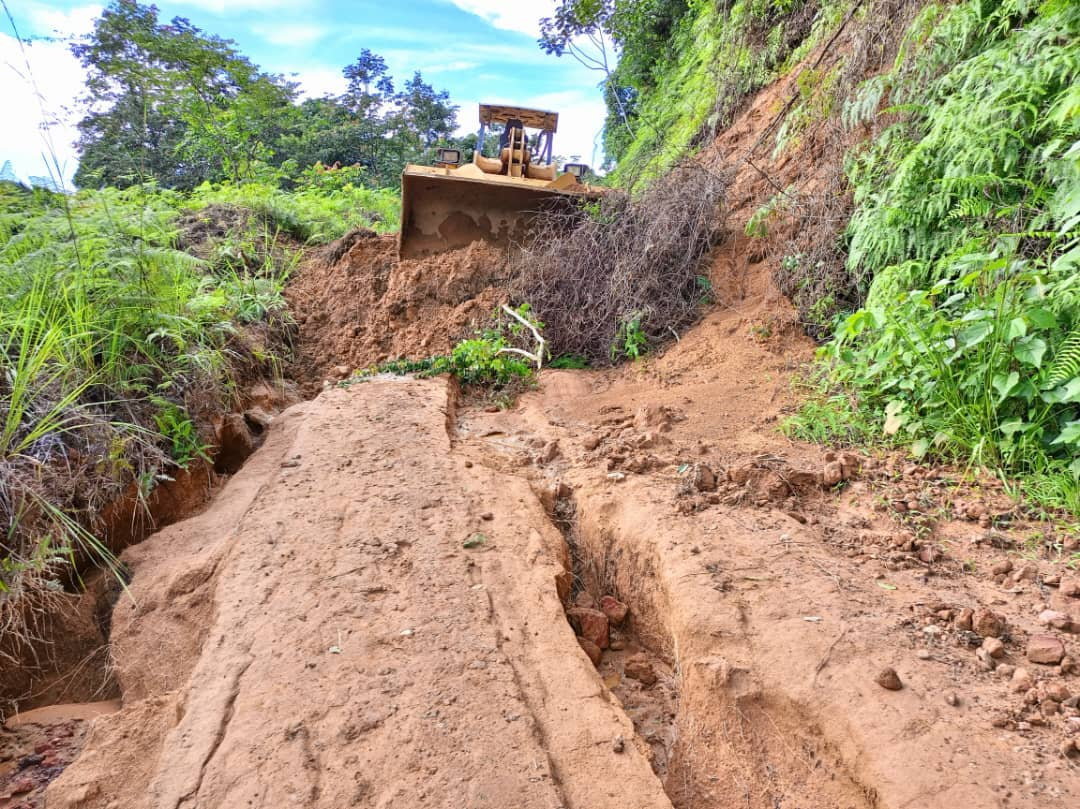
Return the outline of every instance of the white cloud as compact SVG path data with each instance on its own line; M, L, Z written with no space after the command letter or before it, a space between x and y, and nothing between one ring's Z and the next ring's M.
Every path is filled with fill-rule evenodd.
M81 92L84 78L82 68L64 43L41 41L21 46L14 37L0 33L0 85L4 86L5 122L0 131L0 162L11 160L17 174L24 179L31 175L48 176L55 160L60 166L65 182L69 182L78 164L73 144L77 136L73 116L63 108L72 102Z
M272 44L282 46L302 47L309 46L330 35L333 29L328 25L297 23L278 23L276 24L256 24L252 26L252 30L263 39Z
M481 65L477 62L462 60L458 60L429 66L423 70L425 72L434 74L438 73L471 70Z
M38 3L29 3L23 8L35 31L60 36L80 35L90 31L96 18L101 14L103 7L99 4L91 4L64 10L52 8Z
M345 92L347 83L340 69L317 67L299 67L295 68L286 68L282 70L290 79L299 83L301 95L307 98L314 98L329 95L339 95Z
M531 3L517 3L504 0L449 0L452 4L465 11L480 17L497 28L521 33L535 37L539 35L539 20L550 15L555 7L554 0L543 0Z

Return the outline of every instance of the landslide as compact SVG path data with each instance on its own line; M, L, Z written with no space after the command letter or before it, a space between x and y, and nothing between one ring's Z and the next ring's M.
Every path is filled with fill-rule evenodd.
M358 229L307 259L285 294L299 326L297 354L292 374L305 382L309 393L315 392L322 380L340 377L339 366L349 371L393 359L420 359L449 352L456 341L484 325L495 308L506 299L508 268L505 251L481 241L455 251L421 259L398 261L395 237Z

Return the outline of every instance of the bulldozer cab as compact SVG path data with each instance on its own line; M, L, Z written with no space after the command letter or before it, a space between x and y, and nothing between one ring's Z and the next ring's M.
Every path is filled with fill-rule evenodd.
M463 165L459 149L440 149L434 166L406 165L402 177L402 216L398 256L411 258L463 247L479 239L502 244L519 243L527 237L531 222L541 209L585 195L594 197L597 192L579 182L585 168L579 164L565 165L561 173L553 161L553 140L558 124L558 113L513 106L485 104L479 106L480 130L472 161ZM499 142L494 154L484 155L484 145L489 132L499 132Z

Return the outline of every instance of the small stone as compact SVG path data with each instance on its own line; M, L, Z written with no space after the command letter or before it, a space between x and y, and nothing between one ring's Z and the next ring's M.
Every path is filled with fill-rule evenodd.
M594 643L600 649L608 648L609 642L609 628L607 616L602 611L575 606L567 610L568 617L580 635Z
M1038 617L1039 623L1061 630L1068 631L1072 625L1072 621L1069 615L1063 612L1052 610L1043 610Z
M953 692L950 692L945 695L945 703L953 707L958 707L960 703L959 697Z
M1040 711L1044 717L1050 717L1056 715L1060 712L1060 704L1052 699L1045 699L1040 704Z
M486 521L492 521L494 518L494 514L491 512L485 512L480 515L481 520Z
M1062 660L1065 654L1064 645L1060 639L1052 635L1041 634L1032 636L1028 642L1026 655L1028 660L1034 663L1046 665L1056 665Z
M657 676L647 656L643 653L639 653L634 655L627 659L624 668L624 673L626 677L637 680L646 686L654 684L657 680Z
M1059 585L1059 592L1063 595L1069 597L1080 597L1080 577L1072 576L1062 578Z
M594 666L598 666L601 660L602 654L602 650L594 643L586 638L578 636L577 640L581 648L586 654Z
M582 443L583 448L588 451L591 451L597 448L601 442L600 437L594 434L585 437Z
M464 467L467 468L472 468L474 463L470 460L465 460L464 463Z
M954 622L954 627L960 630L971 631L973 622L974 610L966 607L959 612Z
M548 463L556 459L560 454L559 442L556 439L546 444L540 454L540 461L544 463Z
M703 464L698 464L694 466L692 482L695 489L702 492L715 491L717 487L717 481L715 475L709 467Z
M1009 559L1005 559L993 564L990 570L992 575L994 576L1007 574L1013 570L1013 562Z
M919 649L916 654L919 659L924 660L928 660L932 658L932 654L929 650L925 649Z
M17 795L30 792L36 787L33 779L27 776L14 781L9 785L8 790L11 795Z
M1002 678L1005 679L1011 678L1015 671L1015 666L1008 664L999 664L996 670L997 675Z
M844 480L844 472L842 463L839 461L832 461L825 464L822 473L822 481L824 486L829 487L834 486Z
M623 737L621 735L614 737L612 744L612 748L615 753L622 753L625 748L625 743Z
M618 625L624 621L627 615L629 610L628 606L610 595L605 595L600 600L600 609L607 617L611 624Z
M1027 562L1018 569L1013 572L1011 577L1013 581L1018 583L1022 581L1034 581L1038 575L1038 565L1032 562Z
M1071 698L1070 690L1062 682L1051 682L1046 685L1045 692L1047 697L1061 703L1065 702Z
M879 672L874 681L884 689L896 691L901 689L903 685L901 680L894 668L886 667Z
M612 631L609 635L609 648L614 651L620 651L626 649L626 640L619 634Z
M998 637L1004 632L1006 624L1004 617L988 609L980 608L973 613L972 620L972 628L975 632L984 637Z
M1016 693L1022 693L1026 692L1032 688L1034 683L1032 675L1025 668L1016 668L1012 675L1010 683L1010 690Z
M984 639L981 647L991 658L1000 658L1004 656L1005 652L1004 644L997 637L988 637Z
M992 657L986 648L981 647L976 650L976 657L985 670L992 671L996 668L997 663L996 659Z
M1077 757L1080 753L1080 746L1079 748L1075 739L1066 739L1061 745L1060 749L1061 755L1067 758Z

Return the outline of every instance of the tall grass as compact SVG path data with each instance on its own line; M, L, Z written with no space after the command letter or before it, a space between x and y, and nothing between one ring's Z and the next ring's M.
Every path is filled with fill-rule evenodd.
M133 484L145 495L173 469L206 455L212 438L205 417L228 406L240 368L272 374L289 320L282 291L306 244L327 242L356 226L396 227L395 195L355 188L281 190L261 184L204 186L187 195L146 186L59 195L0 182L0 633L17 632L26 597L54 589L79 560L111 565L111 556L98 536L101 508ZM228 220L211 235L183 231L203 216ZM261 330L260 340L245 339L251 330Z

